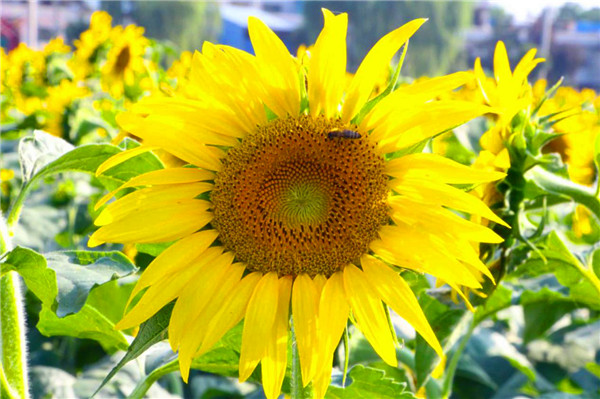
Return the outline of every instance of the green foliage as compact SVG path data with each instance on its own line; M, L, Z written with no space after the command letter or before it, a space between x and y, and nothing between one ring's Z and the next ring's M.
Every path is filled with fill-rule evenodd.
M378 369L374 368L358 365L349 370L349 377L350 381L346 388L342 388L330 386L325 397L333 399L350 399L371 397L375 397L385 399L412 399L416 398L411 392L405 391L406 387L406 383L398 382L391 378L386 378L386 373Z
M68 251L49 253L44 256L30 249L18 247L7 254L1 266L2 274L14 271L20 274L28 288L40 299L42 306L39 314L38 331L47 336L63 335L96 340L108 351L127 348L128 344L123 334L114 330L114 326L123 313L126 300L132 288L131 286L121 286L114 280L128 276L135 271L135 265L119 252Z

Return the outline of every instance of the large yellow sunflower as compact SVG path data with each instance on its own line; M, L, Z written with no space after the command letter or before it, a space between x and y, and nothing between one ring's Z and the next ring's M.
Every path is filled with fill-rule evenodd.
M403 316L442 358L443 351L408 284L400 276L397 266L435 275L453 287L479 287L478 272L493 278L472 247L472 242L501 242L501 238L487 228L460 217L452 209L504 223L477 198L452 185L485 183L504 177L501 173L474 170L433 154L400 155L400 151L488 111L488 107L463 101L435 100L439 95L464 84L472 75L461 72L400 88L378 102L368 102L381 69L425 20L414 20L388 34L375 44L362 63L349 86L345 85L347 14L335 15L324 9L325 24L311 52L307 68L301 68L278 37L258 19L249 19L249 32L256 56L230 47L206 43L193 57L186 96L146 98L117 119L124 129L141 138L144 145L111 158L98 169L99 174L125 160L148 150L162 149L187 162L191 166L154 171L132 179L121 188L143 187L107 205L95 221L100 227L89 240L90 247L106 242L153 243L174 241L142 274L131 297L142 296L116 327L127 328L141 324L169 302L176 300L169 327L169 342L178 351L182 378L187 381L192 358L208 351L230 329L244 319L239 375L243 382L261 362L265 396L273 399L279 394L286 369L289 329L292 324L297 341L303 384L313 383L317 397L323 397L330 380L333 354L350 317L385 362L397 367L395 347L384 305ZM116 192L112 192L98 203L102 207Z

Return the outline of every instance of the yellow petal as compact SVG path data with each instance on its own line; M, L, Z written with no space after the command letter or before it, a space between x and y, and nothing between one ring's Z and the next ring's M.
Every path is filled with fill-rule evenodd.
M287 276L279 279L279 295L277 309L277 313L274 324L272 336L267 338L266 354L261 363L262 377L265 394L268 399L276 399L279 395L286 370L287 362L288 333L289 329L289 310L292 282L292 276Z
M205 264L215 259L207 254L203 258L181 271L164 279L160 283L153 285L147 290L136 304L123 318L115 327L117 329L129 328L138 325L149 318L168 303L177 297L185 286L189 283Z
M436 352L443 360L444 354L441 346L422 310L417 299L407 283L401 278L399 274L390 269L386 264L369 255L364 255L361 259L361 264L365 275L384 301L399 315L415 328L415 329Z
M371 49L359 67L351 82L342 110L342 121L348 123L367 101L372 92L378 78L378 73L382 67L388 67L394 55L400 48L420 27L427 19L416 19L405 24L401 27L389 33L380 39Z
M173 309L169 326L169 340L173 351L176 351L180 342L189 330L188 325L196 320L203 311L207 304L212 301L220 288L226 291L228 286L232 287L235 283L235 279L240 280L244 267L232 266L234 255L230 252L226 252L211 261L209 267L204 267L204 261L194 279L183 289ZM202 340L198 340L197 344L194 348L189 340L186 349L182 344L181 352L191 355L196 352L197 348Z
M262 74L263 80L267 90L267 94L264 98L266 105L277 114L281 119L288 115L297 116L300 111L300 94L299 73L297 65L284 44L273 31L257 18L251 16L248 21L248 30Z
M217 306L221 306L223 299L239 282L244 269L239 264L225 267L225 273L219 275L211 279L209 284L217 285L217 287L208 291L203 291L202 288L208 285L200 286L196 284L205 277L199 274L193 283L187 286L184 293L179 298L174 308L169 327L169 339L173 352L179 346L176 340L180 339L179 354L180 369L189 370L193 358L201 342L203 337L198 334L199 331L203 331L207 321L215 314L210 312ZM206 304L201 311L185 306L191 303L189 299L190 293L195 287L199 288L194 292L191 293L192 296L200 297ZM176 329L170 328L174 321L179 323ZM177 307L180 301L186 302L178 308ZM176 313L176 309L183 309L183 312ZM177 336L170 335L173 331ZM183 317L182 323L179 319ZM183 331L178 330L183 327Z
M378 354L386 363L397 368L397 362L395 350L394 341L383 305L379 296L369 282L363 272L353 265L349 265L344 268L344 285L347 298L355 318L362 332Z
M223 335L241 321L246 311L250 298L262 276L260 272L253 272L243 278L229 294L225 300L221 310L206 324L206 331L203 335L205 337L199 350L195 356L199 356L205 353L216 344Z
M417 153L394 159L386 163L386 174L393 177L400 178L406 178L428 180L451 184L469 184L490 182L504 178L506 175L500 172L481 170L466 166L441 156L433 154Z
M204 230L183 238L167 248L152 261L143 272L132 292L129 301L135 297L140 291L183 269L197 258L204 255L205 252L218 236L217 230Z
M230 47L216 45L209 42L204 42L201 53L196 52L193 57L189 78L189 82L193 87L192 93L211 107L216 107L225 111L229 118L233 116L237 119L236 123L246 132L253 131L257 126L266 123L266 115L262 100L263 96L260 75L257 69L256 58L244 52ZM238 71L244 71L243 75Z
M265 356L267 342L265 338L271 336L274 322L278 306L279 284L277 273L271 272L263 277L256 287L249 301L246 313L242 338L242 343L239 367L239 378L240 382L247 380L250 376L260 360Z
M504 241L501 237L490 229L478 223L474 223L459 216L455 213L441 206L434 206L430 204L423 204L420 202L404 196L391 196L388 201L392 211L390 215L395 222L400 223L405 223L411 226L417 226L417 228L426 230L431 233L451 232L451 235L459 237L463 239L475 242L498 243Z
M154 146L139 145L140 146L127 150L125 150L109 158L100 165L96 171L96 177L102 174L106 171L132 158L142 154L146 152L158 149L160 147Z
M494 73L496 81L498 85L503 84L509 83L512 79L512 74L508 57L505 45L502 41L498 41L495 49L494 56Z
M321 344L321 348L323 361L319 371L313 382L317 397L323 397L330 381L334 352L346 327L350 309L346 297L344 289L343 272L337 272L330 277L323 288L319 305L318 321L319 337Z
M388 153L413 145L465 123L474 118L490 112L489 107L465 101L434 101L426 104L411 114L394 113L372 132L373 140L380 141L379 146L383 153Z
M430 78L423 81L405 85L396 89L390 96L399 97L408 97L409 100L429 101L442 94L447 93L461 86L474 79L474 75L470 72L462 71L439 77Z
M152 187L138 190L123 197L107 206L98 216L94 222L95 225L100 226L106 225L114 222L134 212L147 209L147 204L154 206L161 204L167 205L180 200L192 199L199 195L212 189L212 184L208 183L189 183L187 184L181 184L165 186Z
M310 277L306 274L297 275L293 285L292 300L292 306L293 322L300 360L302 379L305 386L312 381L318 366L315 358L319 355L315 351L317 344L317 322L316 317L318 309L318 293L316 285Z
M509 227L506 223L489 209L486 204L478 198L452 186L435 182L425 181L418 179L408 179L403 179L393 180L390 184L395 191L409 197L426 203L430 203L442 205L458 210L481 216L500 224Z
M345 13L335 16L330 11L323 9L325 21L323 29L317 39L311 53L308 72L308 96L310 112L315 117L322 112L328 118L334 117L337 113L345 86L346 62L346 38L348 17Z
M479 57L475 59L474 67L474 71L476 79L482 95L484 99L487 104L491 104L490 96L489 98L488 94L488 90L486 89L487 83L487 79L481 65L481 61Z
M224 156L224 152L214 147L210 147L200 143L196 142L194 146L190 146L186 138L183 138L179 135L174 135L164 134L165 129L169 129L168 124L162 126L162 129L157 129L144 118L130 112L126 112L121 114L117 115L117 122L121 125L130 125L129 130L133 132L137 135L143 135L144 141L147 145L160 148L185 161L191 164L208 170L219 171L222 166L220 160Z
M426 233L417 229L411 228L402 224L395 226L382 226L379 231L381 239L371 242L370 247L380 258L389 263L420 272L424 272L440 278L450 284L458 284L473 288L481 288L481 284L477 277L472 274L470 270L453 256L449 254L447 248L436 235ZM405 248L412 248L407 252Z
M141 211L133 213L113 223L99 228L90 238L87 246L98 245L105 242L134 243L155 243L176 240L191 234L203 227L212 220L212 214L206 210L210 205L206 201L191 199L178 201L168 206L161 203L159 207L148 206Z
M212 180L214 177L214 173L209 171L195 168L170 168L166 169L161 169L142 174L134 177L117 189L109 193L100 199L93 208L97 210L112 198L116 193L125 188L150 185L160 185L177 184L190 183L199 181Z

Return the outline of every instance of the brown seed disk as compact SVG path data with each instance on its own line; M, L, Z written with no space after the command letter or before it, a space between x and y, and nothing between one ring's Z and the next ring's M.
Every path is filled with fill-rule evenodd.
M329 276L351 262L356 262L368 249L369 243L375 239L380 226L388 222L387 193L387 178L384 173L384 160L366 134L358 139L328 138L328 133L335 129L350 129L340 121L302 116L298 118L277 119L249 134L238 146L230 149L224 161L224 167L216 176L214 189L211 195L214 211L213 226L218 230L221 243L251 270L264 272L276 271L280 276L307 273L311 275L322 274Z

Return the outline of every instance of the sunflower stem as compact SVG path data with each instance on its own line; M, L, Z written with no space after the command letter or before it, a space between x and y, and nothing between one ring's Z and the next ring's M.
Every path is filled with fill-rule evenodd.
M292 341L291 345L292 351L292 361L290 389L291 391L291 399L310 399L314 397L314 393L310 385L304 386L302 381L300 360L294 326L292 321L291 335Z
M178 360L176 359L154 370L138 383L134 390L128 397L128 399L142 399L153 384L159 379L164 376L177 370L179 366L178 364Z
M20 283L16 272L11 271L0 277L0 316L1 346L2 359L0 381L2 397L15 398L29 398L29 391L27 361L27 343L25 337L25 320ZM4 218L0 215L0 254L3 256L12 249L12 245L8 228Z
M443 382L442 391L442 398L449 398L451 393L456 370L460 359L465 349L467 344L471 337L475 329L476 325L475 319L473 318L470 323L468 329L466 333L462 338L458 347L453 353L446 369L445 377Z
M583 186L549 172L538 166L527 171L526 176L535 182L539 187L550 193L570 199L585 206L600 220L600 200L596 195L595 190L589 187Z

